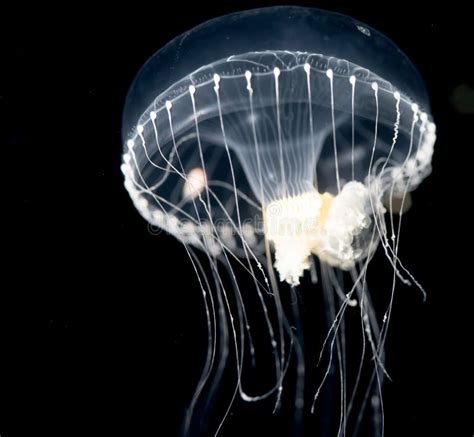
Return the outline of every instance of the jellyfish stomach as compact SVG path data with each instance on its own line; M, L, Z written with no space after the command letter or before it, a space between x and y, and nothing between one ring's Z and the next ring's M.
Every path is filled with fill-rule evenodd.
M275 267L279 274L281 281L285 281L292 285L298 285L305 270L310 269L310 256L315 255L323 262L335 267L347 270L353 267L356 261L362 258L367 252L360 244L356 244L357 238L372 225L373 201L371 205L369 190L363 183L352 181L346 184L336 196L329 193L320 193L316 190L272 201L264 209L265 236L273 245L275 261Z

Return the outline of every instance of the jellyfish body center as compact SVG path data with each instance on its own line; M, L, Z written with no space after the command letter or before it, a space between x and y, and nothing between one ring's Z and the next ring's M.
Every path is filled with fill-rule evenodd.
M372 210L369 191L363 183L353 181L346 184L338 194L320 193L316 190L270 202L266 207L264 213L265 233L266 237L273 245L275 257L275 267L280 275L280 279L292 285L297 285L306 270L310 268L310 255L316 255L321 261L344 270L350 269L366 252L359 244L357 237L370 227Z

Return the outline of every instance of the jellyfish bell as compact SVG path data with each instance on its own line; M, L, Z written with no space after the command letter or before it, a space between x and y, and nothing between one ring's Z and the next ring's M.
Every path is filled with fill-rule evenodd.
M295 340L281 308L275 269L280 281L295 287L318 258L325 295L340 294L344 284L336 278L335 271L348 272L352 281L332 315L354 303L354 296L365 303L360 312L375 357L377 374L383 366L383 348L386 330L380 329L369 300L365 279L370 260L380 242L397 276L408 273L397 258L401 216L411 203L409 195L429 173L436 135L425 87L415 67L393 42L377 31L349 17L316 9L293 7L273 7L237 13L211 20L175 38L151 57L136 76L126 100L123 119L124 152L122 168L127 189L138 211L147 221L164 229L184 243L194 265L193 246L205 252L211 265L224 262L235 284L236 301L242 318L246 313L231 261L236 258L254 279L257 295L268 290L275 298L280 345L288 335ZM284 347L278 352L275 330L269 320L278 383L274 386L280 388L289 353ZM250 329L235 327L230 317L234 340L238 344L236 331ZM250 399L241 387L239 367L239 393L243 399ZM216 281L218 293L226 293L220 280ZM205 300L210 295L200 279ZM209 381L209 373L203 372L202 383ZM335 338L341 335L333 324ZM300 397L294 406L303 407ZM237 345L237 356L244 355ZM393 214L400 213L397 224ZM212 275L220 275L215 267Z
M434 135L422 134L430 123L426 111L417 116L419 105L427 106L428 98L418 74L410 62L393 43L376 31L342 15L301 8L271 8L235 14L208 22L177 38L155 54L142 69L131 88L124 113L124 135L139 137L146 153L159 154L162 162L178 179L182 173L183 192L188 192L191 186L188 169L173 166L164 153L172 160L179 147L183 152L197 144L186 145L186 132L200 140L199 151L213 156L212 149L227 147L229 155L236 155L232 162L245 177L256 202L264 208L274 201L286 199L287 205L295 195L314 192L337 194L342 188L340 182L358 181L364 184L369 175L383 184L382 191L376 194L372 188L377 210L380 199L397 213L405 196L429 173ZM301 259L301 263L291 268L294 272L288 276L284 271L281 276L295 283L308 263L302 253L308 253L308 247L297 248L294 240L295 259ZM347 251L341 260L342 253L324 257L338 267L355 263L359 249L350 256ZM354 238L361 229L334 237L330 233L332 219L323 233L329 241ZM157 168L156 162L139 164ZM335 213L337 201L330 217L337 221ZM189 166L191 158L185 158L184 167ZM271 238L278 255L278 242ZM222 176L214 170L215 180ZM212 42L212 50L203 50ZM278 262L283 270L286 263ZM359 211L368 207L358 205ZM244 22L245 32L240 31Z

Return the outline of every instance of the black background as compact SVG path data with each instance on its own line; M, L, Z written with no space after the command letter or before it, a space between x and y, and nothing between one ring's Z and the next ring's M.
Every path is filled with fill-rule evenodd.
M121 157L121 112L128 87L144 61L171 38L207 19L241 9L280 3L254 0L246 1L141 4L137 2L106 7L79 5L31 7L25 4L3 14L1 76L3 209L3 273L0 309L0 436L33 435L148 435L175 436L185 407L199 374L205 340L201 300L194 273L182 247L168 234L152 235L127 196L119 169ZM388 367L394 382L387 385L387 436L473 435L474 429L472 335L473 331L472 242L472 115L458 114L452 104L453 91L460 85L473 82L472 49L474 23L462 1L427 5L395 2L369 3L314 0L295 4L325 8L351 15L390 36L417 65L429 91L438 134L432 174L414 194L414 208L406 215L401 251L402 259L429 293L424 304L417 289L402 287L397 297L388 346ZM221 436L256 436L258 422L269 435L285 435L277 420L259 415L259 406L250 406L247 414L231 416Z

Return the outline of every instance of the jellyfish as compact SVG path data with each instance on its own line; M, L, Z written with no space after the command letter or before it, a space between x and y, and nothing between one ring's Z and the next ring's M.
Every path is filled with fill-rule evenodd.
M173 39L146 62L133 82L126 101L123 119L124 146L122 170L132 202L144 219L180 240L196 275L196 290L201 292L206 315L208 338L207 354L195 392L183 417L182 435L202 435L204 415L217 410L210 435L221 431L235 403L271 401L275 415L284 408L291 408L292 435L300 435L307 421L325 409L333 412L335 435L356 435L366 421L371 425L364 435L384 435L383 383L389 375L385 365L385 345L396 287L400 282L420 285L399 258L402 217L412 203L410 194L431 171L431 160L436 136L425 88L416 68L394 43L374 29L347 16L317 9L296 7L273 7L240 12L210 20ZM319 293L325 310L312 316L325 321L325 334L318 344L306 344L301 319L301 295ZM368 279L375 253L389 264L386 287L369 289ZM267 379L255 389L250 375L263 362ZM231 395L221 395L219 385L233 379ZM317 378L307 376L316 368ZM374 306L374 298L384 302Z

